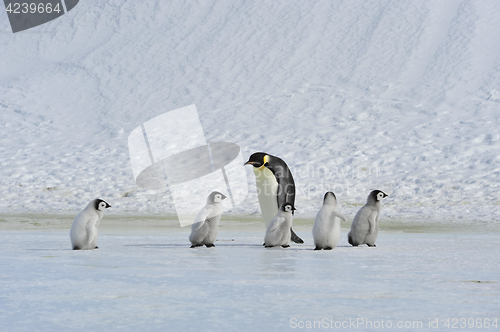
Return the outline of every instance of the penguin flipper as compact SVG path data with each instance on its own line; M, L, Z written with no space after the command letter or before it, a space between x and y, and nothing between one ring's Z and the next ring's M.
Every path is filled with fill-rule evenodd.
M335 210L334 210L332 214L336 217L337 217L345 221L347 221L347 218L341 213L339 212L341 211Z
M204 224L205 222L209 221L209 217L213 214L214 206L208 204L202 208L197 215L192 225L199 224L195 226L194 230L198 231Z
M295 242L293 243L303 244L304 242L301 238L296 235L292 228L290 228L291 234L291 241Z
M277 199L278 209L283 204L287 202L294 205L295 201L295 185L293 177L286 163L281 159L274 156L272 160L272 165L268 163L264 164L274 175L279 185L277 193Z
M87 249L89 249L89 246L92 250L91 244L97 234L97 228L94 226L96 221L92 220L91 221L87 223L86 227L87 235L87 242L83 247Z
M271 233L275 232L282 224L286 222L286 218L278 215L274 219L273 217L272 223L269 228L268 232Z

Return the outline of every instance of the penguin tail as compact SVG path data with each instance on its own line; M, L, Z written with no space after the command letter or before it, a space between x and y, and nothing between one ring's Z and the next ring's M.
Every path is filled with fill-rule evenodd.
M292 229L290 229L291 231L291 241L295 242L294 243L302 244L305 242L299 237L298 237Z

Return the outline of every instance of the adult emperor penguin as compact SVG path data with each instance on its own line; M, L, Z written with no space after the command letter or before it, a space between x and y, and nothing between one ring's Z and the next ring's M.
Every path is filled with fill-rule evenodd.
M286 203L290 203L293 207L295 203L295 184L290 170L285 162L280 158L262 152L258 152L251 155L249 159L244 165L252 165L256 179L257 192L262 214L267 229L273 217L277 215L281 206ZM291 228L291 240L296 243L303 243L303 240L295 234Z
M363 244L366 244L371 247L376 247L375 243L378 233L378 220L380 212L381 200L388 196L388 195L379 190L374 190L368 196L366 205L361 208L355 216L351 225L351 229L348 235L348 241L351 245L356 246Z
M294 206L290 203L284 203L280 208L280 210L277 214L271 221L267 228L264 243L265 241L265 247L270 247L281 246L285 248L289 247L289 242L291 238L291 229L293 218L293 211L295 210Z
M89 250L98 248L96 245L98 237L98 230L99 224L103 216L103 213L106 209L111 207L107 202L101 199L94 199L75 217L70 232L70 236L73 250Z
M339 218L346 221L346 217L338 210L336 195L332 192L327 192L324 197L323 201L323 205L316 217L312 232L315 245L315 250L330 250L336 247L340 237L341 230Z
M194 221L189 239L192 245L191 248L193 248L205 245L207 247L214 247L214 243L216 239L219 227L219 223L223 210L222 201L227 197L216 190L208 196L206 205L199 212Z

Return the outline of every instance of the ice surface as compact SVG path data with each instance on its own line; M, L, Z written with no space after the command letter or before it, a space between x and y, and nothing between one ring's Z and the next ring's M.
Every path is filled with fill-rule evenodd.
M155 226L125 230L116 226L103 228L98 243L99 249L92 251L71 251L68 229L34 231L36 227L0 232L0 326L7 331L58 330L86 331L125 330L198 331L268 331L311 330L294 328L294 323L313 321L343 322L365 318L373 323L422 322L423 329L408 329L413 331L427 330L429 320L439 319L439 331L444 331L445 318L499 318L500 284L498 268L500 239L500 230L475 225L447 230L438 224L428 227L405 227L405 231L390 229L380 231L376 248L348 246L346 238L348 229L343 229L338 248L331 251L314 251L310 225L296 226L295 230L305 241L304 245L293 244L289 249L267 249L262 246L264 226L252 223L226 220L221 229L215 248L189 249L188 228ZM366 324L350 330L367 331Z

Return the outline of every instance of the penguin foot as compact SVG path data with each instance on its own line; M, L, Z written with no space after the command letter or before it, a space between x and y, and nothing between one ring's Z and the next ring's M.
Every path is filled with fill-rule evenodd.
M295 242L294 243L302 244L305 242L299 237L298 237L292 229L290 229L291 231L291 241Z
M80 250L81 248L77 246L75 246L74 245L73 250Z
M212 247L214 247L216 246L212 243L213 244L206 244L204 245L208 248Z
M289 245L282 245L283 248L288 248L291 246Z
M375 244L371 245L368 244L369 247L376 247L376 245Z
M263 246L266 246L265 242L264 244L263 242Z
M194 248L202 246L202 245L199 244L195 245L194 244L189 248Z
M269 246L264 244L265 246L265 248L271 248L275 246Z
M95 246L94 250L95 249L99 249L98 246Z
M330 247L325 247L324 250L331 250L334 248Z
M314 250L320 250L323 248L316 246Z

